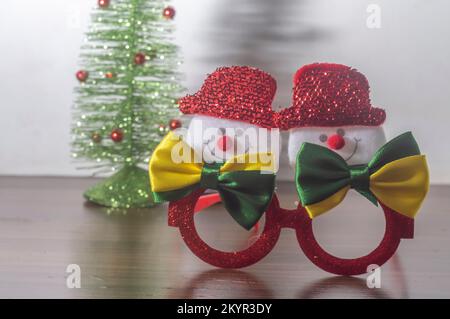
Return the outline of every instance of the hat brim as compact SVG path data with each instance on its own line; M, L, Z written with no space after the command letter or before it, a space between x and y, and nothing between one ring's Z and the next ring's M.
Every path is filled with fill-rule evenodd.
M179 105L179 109L183 114L190 115L203 115L223 119L243 122L265 128L270 129L276 127L275 118L275 111L262 108L255 107L251 110L244 108L240 110L236 110L233 112L229 112L217 105L210 105L205 103L205 101L196 95L189 95L180 99L178 103Z
M327 127L350 126L380 126L385 122L386 116L385 110L381 108L371 107L368 114L357 114L353 115L343 114L340 117L335 115L331 116L327 114L323 115L319 114L315 116L310 116L310 114L305 115L299 112L297 108L292 107L279 111L278 126L281 128L287 130L294 128L305 127Z

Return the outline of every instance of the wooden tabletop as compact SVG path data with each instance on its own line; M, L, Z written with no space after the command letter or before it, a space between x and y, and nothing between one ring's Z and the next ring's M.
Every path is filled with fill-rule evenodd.
M217 269L201 261L186 248L177 228L167 226L167 206L163 205L153 209L125 210L111 210L86 203L81 195L86 188L95 183L96 179L70 178L52 178L0 177L0 297L7 298L286 298L450 298L450 186L433 186L415 222L415 239L403 240L396 255L381 268L381 288L368 289L365 275L354 277L342 277L329 274L316 267L302 253L293 230L283 230L279 242L268 256L253 266L238 270ZM366 254L377 245L383 235L385 222L381 210L356 193L351 193L340 207L314 220L314 229L321 245L336 256L351 258ZM258 235L253 231L248 232L240 228L225 211L222 205L218 204L196 215L196 224L203 239L214 247L230 251L246 245ZM296 195L293 183L282 183L277 187L282 207L295 208ZM81 288L67 288L68 264L79 265L81 272Z

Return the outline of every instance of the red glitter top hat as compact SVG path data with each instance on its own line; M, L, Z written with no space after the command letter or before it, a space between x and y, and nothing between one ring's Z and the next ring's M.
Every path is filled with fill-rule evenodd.
M309 126L352 126L356 125L367 126L377 126L383 124L386 115L383 109L373 107L370 102L368 82L364 75L356 70L344 65L323 63L317 63L304 66L297 71L294 78L293 102L291 107L283 110L279 113L279 126L286 129Z
M200 90L193 95L189 95L179 100L179 110L185 114L200 114L225 119L243 121L260 126L268 128L274 127L273 118L274 112L271 107L272 101L276 91L276 81L268 74L258 69L244 66L221 67L208 76Z

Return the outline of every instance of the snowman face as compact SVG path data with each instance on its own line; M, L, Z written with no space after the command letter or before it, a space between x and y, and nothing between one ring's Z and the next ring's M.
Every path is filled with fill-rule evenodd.
M304 142L307 142L327 147L337 153L344 158L349 165L363 164L367 164L371 159L374 154L380 147L386 143L386 140L383 128L380 126L374 127L354 126L342 127L306 127L293 129L290 133L288 149L289 155L289 161L292 166L295 165L297 153Z
M221 119L208 116L197 115L192 118L187 131L186 141L197 153L202 155L202 159L207 163L220 162L224 162L235 156L243 154L254 154L260 152L271 152L275 148L278 154L279 146L279 136L276 134L271 134L270 130L265 129L254 125L239 121Z

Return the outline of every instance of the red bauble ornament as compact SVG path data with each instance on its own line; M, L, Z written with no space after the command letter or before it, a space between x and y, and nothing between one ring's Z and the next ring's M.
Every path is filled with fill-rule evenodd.
M89 73L87 71L81 70L76 73L76 78L81 82L82 82L86 81L89 75Z
M146 59L146 55L144 53L140 52L136 54L134 58L134 61L136 65L141 65L145 63Z
M122 130L118 129L116 129L111 132L110 136L113 141L117 143L122 141L124 136Z
M114 73L110 72L106 72L108 73L105 73L105 78L110 79L114 78Z
M176 119L171 119L169 122L169 126L170 130L174 130L178 128L181 128L182 126L182 124L180 120Z
M99 7L103 8L107 8L110 4L110 0L98 0L98 3Z
M173 19L175 15L176 12L174 8L170 6L169 6L165 8L164 8L163 12L163 16L167 19Z

